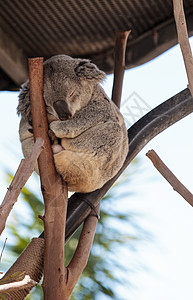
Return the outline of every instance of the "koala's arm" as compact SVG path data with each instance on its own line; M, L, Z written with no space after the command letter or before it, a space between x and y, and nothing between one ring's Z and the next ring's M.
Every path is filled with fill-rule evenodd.
M58 138L72 138L76 137L90 128L102 123L106 122L109 118L109 111L108 107L105 106L107 105L101 105L101 107L97 105L94 102L82 109L73 116L73 118L63 121L57 120L59 121L54 121L50 123L50 128ZM104 101L108 101L110 100L106 100Z

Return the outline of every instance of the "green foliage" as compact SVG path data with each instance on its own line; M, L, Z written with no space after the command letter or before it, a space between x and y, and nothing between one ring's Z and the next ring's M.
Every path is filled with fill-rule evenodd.
M15 272L15 273L9 276L7 276L4 278L0 280L0 285L2 285L8 282L8 280L19 281L23 279L24 275L25 272L19 273L20 272Z
M1 285L14 281L18 281L22 280L24 276L24 272L20 273L19 272L15 272L15 273L0 280L0 285ZM0 295L0 299L5 300L7 300L7 297L5 295L1 294ZM8 294L6 295L10 294L8 292L4 292L4 294Z
M80 278L71 298L73 300L101 299L101 296L106 296L106 299L122 299L116 292L116 285L130 284L126 280L124 274L133 270L128 270L123 262L119 258L119 252L122 247L126 247L131 250L134 249L135 243L140 235L142 229L137 229L135 232L129 228L137 228L133 220L133 214L126 208L120 210L121 196L120 189L124 190L123 187L126 181L128 185L128 178L121 177L121 179L102 200L100 218L97 228L95 237L88 263L83 273ZM41 200L31 191L25 187L22 191L20 202L20 207L24 207L28 217L23 217L21 211L15 211L11 219L8 223L8 231L14 238L14 242L8 245L7 251L9 250L10 255L19 254L27 245L33 236L38 236L43 230L43 226L42 222L37 215L43 215L44 208ZM77 244L81 229L80 227L69 241L65 247L65 265L68 265L72 257ZM26 297L26 299L34 300L43 299L40 285L32 290L31 294ZM9 181L12 177L8 174Z
M0 295L0 299L3 300L7 300L6 296L5 296L1 294Z

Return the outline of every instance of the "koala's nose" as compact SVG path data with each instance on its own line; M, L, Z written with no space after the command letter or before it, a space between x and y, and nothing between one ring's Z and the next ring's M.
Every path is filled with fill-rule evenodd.
M62 120L66 120L72 117L72 115L68 108L68 107L67 103L63 100L59 100L55 102L54 102L53 106L58 115L59 119Z

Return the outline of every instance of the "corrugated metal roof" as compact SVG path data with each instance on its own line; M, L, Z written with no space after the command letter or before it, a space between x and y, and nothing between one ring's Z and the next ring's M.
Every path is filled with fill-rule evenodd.
M53 55L63 53L76 57L88 57L98 64L100 68L108 72L112 72L113 68L113 50L116 30L132 30L128 43L126 62L128 68L144 62L158 55L176 43L176 35L174 22L172 14L172 0L70 0L58 0L54 1L50 0L7 0L0 2L0 26L3 32L14 44L19 51L22 51L23 57L43 56L47 58ZM184 0L186 16L193 16L193 0ZM193 25L190 19L190 33L192 35ZM5 67L0 64L1 69L5 69Z

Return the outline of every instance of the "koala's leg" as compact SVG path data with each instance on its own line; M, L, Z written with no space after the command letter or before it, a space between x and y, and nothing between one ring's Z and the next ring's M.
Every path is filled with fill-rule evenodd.
M64 181L68 183L68 190L73 191L84 193L90 192L96 189L95 181L93 183L93 178L99 178L97 164L95 168L95 163L92 156L84 153L80 153L64 150L54 155L54 159L57 172L62 176Z

